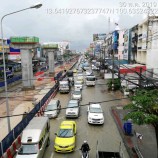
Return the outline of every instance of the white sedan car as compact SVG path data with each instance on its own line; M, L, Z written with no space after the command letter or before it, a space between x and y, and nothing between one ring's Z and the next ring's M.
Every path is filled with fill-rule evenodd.
M87 109L88 115L88 123L91 124L104 124L104 118L103 111L100 104L90 104L88 107L88 111Z
M77 89L75 89L72 93L71 98L77 100L82 100L82 95L81 90Z
M82 82L83 81L77 80L76 80L74 84L74 88L77 89L82 90L83 87Z

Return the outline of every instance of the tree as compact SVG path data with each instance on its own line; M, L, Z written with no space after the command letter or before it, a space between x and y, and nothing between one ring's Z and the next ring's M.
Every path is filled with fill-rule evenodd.
M147 124L152 124L155 128L157 144L158 147L158 89L150 90L142 90L138 89L135 93L135 95L131 97L130 98L132 102L124 107L124 109L129 109L130 111L125 117L124 119L126 120L130 119L129 118L133 120L133 123L140 125Z
M121 86L120 79L114 79L114 90L119 90ZM112 90L112 79L109 79L107 83L108 89L108 90Z

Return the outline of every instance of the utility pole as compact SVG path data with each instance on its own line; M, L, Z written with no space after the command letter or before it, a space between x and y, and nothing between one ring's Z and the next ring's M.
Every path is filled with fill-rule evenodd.
M118 55L118 61L119 59L118 68L118 77L120 80L120 55Z
M139 79L139 86L142 87L142 81L141 83L142 77L142 68L140 68L140 72Z
M112 91L114 91L114 50L112 50Z
M104 74L105 72L105 46L104 49L104 61L103 59L104 65L103 64L104 67Z

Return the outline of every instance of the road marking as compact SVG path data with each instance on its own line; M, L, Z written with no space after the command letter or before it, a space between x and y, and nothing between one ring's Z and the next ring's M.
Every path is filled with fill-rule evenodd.
M64 116L56 118L58 120L60 120L66 117Z
M53 158L54 156L54 154L53 151L50 158Z

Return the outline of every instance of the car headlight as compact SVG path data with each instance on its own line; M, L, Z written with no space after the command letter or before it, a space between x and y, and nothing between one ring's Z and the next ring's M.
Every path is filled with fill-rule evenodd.
M53 115L57 115L57 112L53 113L55 114L51 114Z
M91 118L93 117L88 117L89 120L93 119Z

